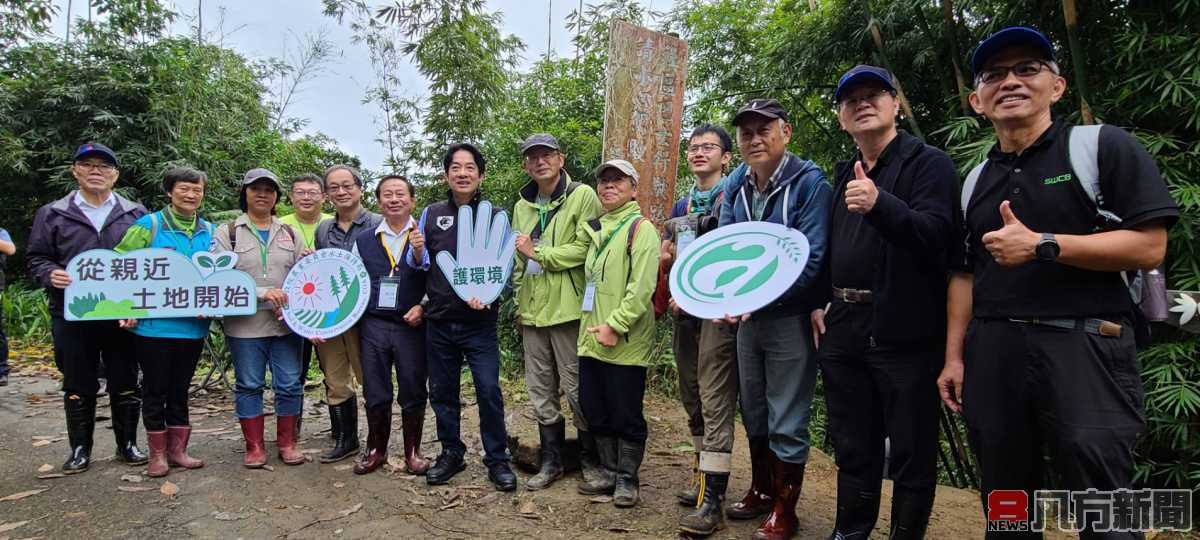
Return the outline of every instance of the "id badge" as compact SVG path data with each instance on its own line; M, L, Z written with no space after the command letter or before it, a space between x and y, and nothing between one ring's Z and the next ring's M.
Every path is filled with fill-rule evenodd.
M689 229L690 230L679 231L676 246L676 253L680 253L686 249L686 247L696 239L696 235L694 231Z
M680 253L692 242L697 238L696 232L698 219L696 214L692 214L681 220L676 226L676 254Z
M531 257L526 260L525 275L532 276L542 275L543 269L539 263ZM534 240L534 247L537 248L540 243L540 238Z
M589 281L586 285L582 301L581 308L582 312L593 312L596 292L596 287L594 282Z
M381 277L377 307L380 309L393 310L397 309L398 289L400 279L396 277Z

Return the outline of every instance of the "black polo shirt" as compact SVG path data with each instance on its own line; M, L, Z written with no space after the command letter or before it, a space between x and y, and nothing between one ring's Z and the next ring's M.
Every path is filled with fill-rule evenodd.
M834 193L829 249L832 283L834 287L867 290L872 289L873 278L881 252L881 238L876 228L867 222L864 215L851 212L846 208L845 193L849 181L854 180L854 162L862 159L861 152L856 154L853 160L849 161L841 172L844 177L835 178L835 185L841 187ZM891 154L902 138L896 136L885 148L872 168L865 172L868 178L880 179L889 166L900 167L901 163L892 163Z
M1017 267L1003 267L996 262L981 241L983 234L1002 228L999 205L1007 199L1016 217L1033 231L1060 234L1085 235L1099 232L1095 208L1072 170L1068 151L1070 126L1057 121L1021 154L1000 152L998 145L993 147L971 197L966 216L962 257L955 257L959 271L974 273L973 314L977 317L1068 317L1121 316L1133 306L1121 273L1091 271L1059 263L1030 262ZM1178 210L1151 156L1129 133L1117 127L1105 125L1100 131L1098 159L1100 187L1107 210L1122 218L1121 227L1128 229L1162 218L1169 228L1178 217Z

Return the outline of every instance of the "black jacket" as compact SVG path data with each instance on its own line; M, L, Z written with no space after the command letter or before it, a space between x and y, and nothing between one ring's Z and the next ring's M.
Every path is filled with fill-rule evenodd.
M496 322L498 315L499 301L493 302L486 310L473 310L467 303L458 297L440 269L433 263L426 268L426 294L429 300L424 310L424 319L461 322ZM457 253L457 218L459 206L454 203L453 197L448 195L448 199L430 205L424 209L419 221L419 227L425 239L425 256L428 262L436 261L437 252L448 251L453 254ZM478 192L468 205L477 210L482 195ZM406 258L417 267L421 267L421 261L412 261L411 250L407 250ZM502 210L493 206L493 216Z
M865 219L882 237L880 252L873 262L872 304L874 311L871 335L880 346L928 345L939 346L944 345L946 322L946 298L949 258L960 227L959 182L955 168L948 155L901 130L888 163L873 179L879 191L876 203ZM835 182L833 204L845 204L846 185L854 176L853 165L856 159L835 165ZM822 290L831 298L831 283ZM839 247L831 243L829 250L832 254Z

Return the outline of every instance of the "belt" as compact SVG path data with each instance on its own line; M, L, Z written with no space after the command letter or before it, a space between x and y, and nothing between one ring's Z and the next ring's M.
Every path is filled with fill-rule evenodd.
M1009 321L1019 323L1046 326L1069 330L1083 331L1091 334L1109 337L1120 337L1123 329L1120 324L1105 320L1093 318L1079 318L1041 319L1037 318L1029 319L1020 319L1010 318Z
M872 303L872 292L869 290L845 289L833 287L832 292L835 299L848 303Z

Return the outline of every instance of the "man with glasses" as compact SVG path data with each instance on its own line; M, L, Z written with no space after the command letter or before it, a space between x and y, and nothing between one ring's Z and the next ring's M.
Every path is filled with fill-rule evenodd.
M765 494L757 484L744 500L758 513L769 504L770 513L754 534L756 538L789 539L797 530L796 504L800 496L810 445L808 425L816 372L810 333L803 330L808 324L807 314L822 304L826 294L821 288L820 274L826 259L829 213L833 199L829 186L817 165L786 151L792 132L785 109L774 99L752 99L738 111L732 122L737 127L737 142L745 163L730 175L721 208L720 225L756 221L770 222L796 229L807 237L811 253L801 276L771 304L754 312L727 314L725 324L740 323L737 332L737 351L742 415L749 440L758 442L763 451L751 460L769 464L771 491Z
M360 360L360 342L357 327L353 327L339 335L325 340L315 340L319 365L324 375L326 394L335 446L318 458L324 463L336 462L351 456L359 449L356 396L351 377L361 383L363 379ZM364 231L374 230L382 220L381 216L362 207L363 177L358 170L348 165L340 164L326 168L323 179L327 196L335 208L336 217L320 222L315 233L315 249L333 248L352 251L358 235Z
M321 212L325 200L322 178L312 173L306 173L292 180L289 197L295 212L280 218L280 222L299 232L304 243L304 251L315 250L315 234L319 223L334 216ZM301 381L303 386L307 381L307 375L310 367L313 350L313 343L304 339L301 349ZM298 422L297 430L301 429Z
M563 474L562 451L565 435L565 423L558 394L564 394L572 412L579 443L583 483L595 481L600 475L595 440L590 433L579 403L577 343L582 302L586 245L577 242L576 226L598 217L602 208L594 190L589 186L573 181L564 168L565 157L556 138L547 134L535 134L526 139L521 148L525 171L531 179L520 191L514 210L513 228L520 233L517 240L518 251L513 276L524 350L526 386L538 425L541 450L540 472L526 482L526 489L539 490L548 487ZM565 249L547 251L557 246L573 246Z
M1032 504L1034 490L1047 488L1043 454L1048 450L1052 469L1061 480L1056 488L1075 491L1130 489L1133 479L1133 445L1144 428L1143 392L1135 346L1139 315L1121 271L1156 268L1165 257L1168 230L1179 214L1151 156L1128 132L1114 126L1073 126L1053 118L1051 110L1067 90L1049 40L1035 29L1011 26L980 42L970 61L976 82L969 101L976 112L991 120L998 141L964 185L965 243L949 286L947 341L944 367L938 382L944 403L966 417L970 441L980 466L981 494L987 508L1000 509L996 490L1021 490ZM1077 511L1085 538L1141 538L1140 532L1095 532L1096 514ZM987 533L990 538L1041 537L1041 533Z
M951 159L943 152L896 128L900 106L890 71L861 64L843 74L833 95L841 128L851 136L858 150L851 160L836 165L828 253L831 283L828 308L814 310L811 316L828 413L828 430L838 464L837 511L833 539L866 539L878 518L886 438L889 443L888 471L893 483L889 539L923 539L934 499L938 437L935 381L944 343L946 261L956 239L958 177Z
M737 326L699 319L679 310L672 299L669 303L675 319L673 341L680 391L680 400L687 414L693 448L692 483L675 494L681 505L692 507L694 511L681 519L681 531L693 536L709 535L724 525L723 503L730 473L738 383L735 348ZM686 156L689 169L695 177L695 182L686 195L675 202L665 232L662 253L664 271L669 267L677 253L702 234L715 227L723 195L725 168L732 159L732 139L724 129L711 123L695 127L689 136Z
M143 206L114 193L113 188L120 175L116 153L102 144L88 143L78 147L71 170L79 188L64 197L36 210L25 259L30 275L48 291L56 365L61 372L70 454L61 470L68 475L88 470L93 440L99 367L102 358L110 396L112 427L117 444L116 459L130 465L144 465L149 459L136 447L136 432L140 417L141 396L136 362L133 356L133 334L121 328L117 320L67 322L64 317L64 290L72 281L65 267L75 255L91 249L114 249L129 227L147 212Z

